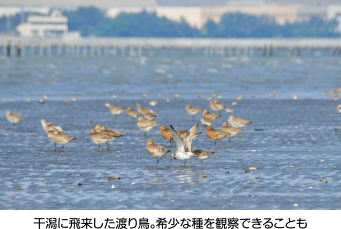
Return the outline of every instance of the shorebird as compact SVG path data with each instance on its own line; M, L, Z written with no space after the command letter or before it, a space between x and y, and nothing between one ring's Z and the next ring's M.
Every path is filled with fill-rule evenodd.
M234 110L230 108L225 108L225 111L228 113L232 113Z
M118 95L114 94L113 93L112 98L117 98L117 96Z
M340 94L341 92L341 86L339 89L338 87L335 91L335 93Z
M137 108L138 112L140 112L142 114L146 113L150 113L155 114L155 112L150 109L147 108L140 105L139 103L135 102L135 104Z
M147 120L142 117L139 117L137 123L137 127L138 125L139 129L145 132L145 139L146 137L146 133L149 131L155 126L159 125L159 123L157 123Z
M165 101L169 103L170 102L172 101L168 98L166 98Z
M233 127L238 128L242 128L246 126L248 124L253 123L251 122L243 119L237 118L233 117L235 116L230 115L230 117L228 119L229 124Z
M234 137L235 136L244 130L241 130L241 129L230 126L229 126L227 122L224 122L222 125L221 130L226 133L228 134L229 140L229 144L230 142L230 137Z
M330 93L327 88L324 89L325 95L327 97L328 97Z
M232 104L232 106L236 106L235 107L239 104L235 101L233 101Z
M152 139L149 139L146 146L146 151L147 151L149 155L158 159L156 167L158 166L159 160L165 157L167 153L171 151L172 150L168 150L160 145L156 144Z
M158 103L158 101L154 100L152 100L148 103L152 106L156 106Z
M341 114L341 105L338 105L337 108L338 113Z
M10 98L9 97L8 102L12 103L13 100Z
M201 94L201 93L197 93L197 96L200 100Z
M215 112L218 111L217 107L215 105L214 101L210 101L209 103L209 107Z
M146 120L151 121L155 120L156 119L156 115L153 114L149 112L145 113L144 112L143 116Z
M211 94L212 97L216 97L217 94L213 92Z
M123 132L112 130L114 129L109 129L105 126L102 126L100 132L106 132L110 133L114 135L121 135L122 133Z
M276 95L276 91L275 90L269 93L270 96L275 96Z
M215 140L215 148L216 146L216 141L225 138L228 134L220 130L216 129L215 130L212 126L208 126L206 130L206 133L209 138Z
M218 101L219 100L213 100L215 101L210 101L209 105L212 110L215 111L219 111L219 115L220 113L220 111L224 109L225 107L226 109L226 105L225 104Z
M31 102L31 99L30 98L26 98L27 102Z
M171 133L170 129L165 126L161 126L160 132L162 137L165 138L165 139L170 141L170 144L173 139L173 137Z
M245 97L242 95L237 95L236 98L237 100L241 100Z
M171 129L166 127L167 126L161 126L160 132L162 137L168 140L170 140L170 144L173 139L172 132L171 134ZM188 136L188 131L176 130L176 131L181 139L183 139ZM196 138L202 134L202 132L196 132L198 133L194 133L196 134L194 135L192 140L196 139Z
M105 126L102 126L102 127L98 125L96 125L94 129L97 131L95 132L108 132L112 134L118 135L122 134L122 132L109 129Z
M76 102L78 99L78 97L73 97L71 100L74 102Z
M201 122L204 126L208 126L212 125L212 122L207 120L203 118L200 120Z
M128 116L132 118L136 118L140 115L141 115L138 111L134 110L129 107L128 107L126 111Z
M212 122L213 121L220 117L220 115L209 112L206 110L204 110L202 114L203 114L204 119L205 119Z
M68 103L69 102L68 99L64 99L64 101L63 99L64 103Z
M65 130L59 126L55 124L51 123L47 123L45 119L41 119L41 123L45 132L48 133L50 131L58 130L61 133L65 132Z
M91 129L90 134L90 138L93 143L98 144L99 148L100 151L100 144L104 144L105 142L107 145L108 140L113 137L112 136L110 133L104 132L98 132L94 129Z
M174 98L178 98L179 97L179 93L174 93L173 97L174 95Z
M202 161L201 162L201 167L202 165L204 160L208 160L207 159L215 154L215 152L210 152L202 150L200 150L195 147L193 147L192 150L194 154L194 159Z
M198 123L192 127L188 132L188 136L182 140L172 125L170 125L171 132L175 143L176 143L176 152L171 154L170 159L171 157L171 163L173 159L179 160L183 160L185 161L184 165L185 165L187 160L191 159L194 155L195 154L190 151L192 151L192 147L191 146L193 138L195 135L199 125L199 123Z
M47 135L50 141L54 144L55 148L55 152L56 150L56 143L53 137L54 135L54 130L50 130L52 131L48 131L47 134Z
M43 94L42 99L47 100L51 97L48 95L44 95Z
M210 101L212 98L212 96L210 96L205 99L205 100Z
M149 95L147 93L143 93L143 97L145 98Z
M218 94L217 93L216 98L222 98L224 96L222 94Z
M334 100L338 100L339 93L335 92L337 91L335 90L333 91L331 92L333 92L332 99Z
M19 123L19 122L24 118L19 115L15 114L8 110L7 109L6 115L6 119L10 122L14 124L15 127L15 124Z
M114 115L115 115L115 119L117 119L117 115L121 114L122 112L126 110L127 109L117 106L113 106L109 103L105 103L105 106L108 107L109 111Z
M254 98L257 96L256 92L255 94L254 92L251 96Z
M177 131L178 134L181 139L186 139L184 138L188 137L188 131ZM198 136L202 135L202 132L196 132L193 137L192 140L196 139Z
M294 100L298 100L299 98L299 96L294 94L292 96Z
M58 144L62 145L62 149L65 147L63 146L69 144L72 140L76 140L76 138L65 134L61 134L58 130L55 129L52 136L54 142Z
M119 138L122 137L122 132L117 131L109 129L105 126L102 126L99 132L106 133L110 134L111 136L107 141L108 149L109 151L109 142L114 141ZM95 127L96 131L98 130Z
M186 110L189 115L193 115L193 119L194 121L194 116L203 110L203 109L198 108L193 106L187 105L186 108Z

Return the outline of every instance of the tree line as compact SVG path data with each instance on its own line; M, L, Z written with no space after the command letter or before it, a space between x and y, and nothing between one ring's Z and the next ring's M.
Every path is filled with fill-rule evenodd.
M184 20L177 22L169 20L164 17L159 17L154 13L149 13L145 11L138 13L121 13L115 18L107 18L102 10L94 7L81 7L74 11L64 11L63 14L68 17L68 23L69 31L80 31L82 36L111 36L134 37L204 37L227 38L244 38L251 37L258 38L262 37L266 38L277 37L339 37L338 29L338 22L335 20L324 20L320 18L313 17L306 21L291 23L287 23L283 25L278 25L274 19L266 16L255 16L238 13L230 13L223 15L220 22L216 23L210 20L204 25L202 29L193 28ZM10 22L11 30L15 30L15 27L20 23L19 14L9 18ZM4 17L0 19L0 33L5 32L7 19Z
M92 7L86 8L82 7L75 11L63 12L69 19L69 30L79 30L83 36L95 35L98 36L113 36L136 37L209 37L224 38L269 37L340 37L337 28L339 23L335 20L331 20L327 21L317 17L313 17L306 21L293 23L287 23L284 25L278 25L273 18L262 16L259 17L240 13L231 13L223 15L220 22L216 23L210 20L200 30L192 27L184 20L177 22L169 20L164 17L159 18L155 13L149 13L145 11L138 13L131 14L127 13L121 13L115 18L106 18L103 12L96 8Z

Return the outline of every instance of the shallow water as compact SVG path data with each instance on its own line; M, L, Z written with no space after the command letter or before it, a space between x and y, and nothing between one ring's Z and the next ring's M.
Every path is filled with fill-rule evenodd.
M51 100L60 100L77 96L84 100L105 99L115 94L121 99L140 99L142 93L147 92L151 98L157 99L172 98L173 93L177 92L181 93L181 97L187 99L195 99L198 92L206 97L213 92L220 93L227 99L234 99L236 95L242 94L247 98L251 98L251 93L258 93L257 99L268 99L270 91L277 90L276 99L291 99L292 94L296 94L305 99L325 99L323 88L334 89L340 86L341 62L341 57L333 55L329 52L318 52L310 53L302 52L302 56L289 57L288 52L276 51L274 57L264 57L257 51L251 56L205 56L199 50L195 57L188 51L173 51L169 54L164 50L144 52L144 56L96 56L92 57L60 56L27 56L20 58L9 58L0 56L0 101L4 102L11 98L15 101L25 101L28 96L36 101L46 94L51 95Z
M145 149L148 138L174 151L176 147L160 136L159 132L160 128L156 127L149 132L146 139L133 120L124 113L115 118L104 106L104 102L111 102L116 105L134 107L134 101L149 107L146 100L106 100L79 101L67 104L60 102L48 101L44 104L22 102L0 103L0 112L4 113L8 108L26 118L14 127L4 118L0 119L0 182L0 209L7 209L340 209L341 185L340 180L341 172L339 168L341 163L340 146L340 116L336 111L337 102L324 100L241 100L233 112L235 116L250 120L254 123L244 128L244 132L231 139L231 145L226 138L218 142L215 149L213 141L204 134L193 141L193 146L217 153L200 165L200 161L189 160L185 166L179 161L170 162L169 155L160 161L156 169L156 159L149 156ZM194 122L184 109L187 103L204 108L208 108L207 101L198 99L188 100L177 99L167 104L163 99L154 109L157 113L157 122L164 126L170 124L179 129L188 129L198 121L201 115L197 115ZM59 146L56 153L40 124L40 118L46 118L48 122L58 123L67 130L67 134L78 138L63 149ZM95 122L123 132L124 136L111 144L108 151L103 145L100 151L89 139L89 132L93 125L89 122ZM227 113L223 112L222 117L215 121L213 126L219 128L228 117ZM120 176L122 180L108 180L107 176ZM258 167L249 173L243 172L250 167ZM329 183L322 183L317 179L326 179ZM233 100L221 100L229 105ZM200 125L199 131L205 132L204 126ZM258 179L262 181L249 182Z
M262 57L260 52L250 56L227 56L223 57L199 55L195 56L185 51L172 51L169 56L165 50L145 52L143 56L70 57L66 56L9 58L0 57L0 114L4 114L0 121L0 209L340 209L341 124L336 108L338 102L324 96L323 88L334 89L340 86L341 58L318 52L314 55L303 52L301 57L288 57L286 53L277 52L275 57ZM231 139L230 145L227 138L217 142L217 146L206 136L204 126L200 125L199 131L205 133L192 143L196 147L216 153L200 166L200 161L189 160L186 165L179 161L170 162L169 154L156 165L157 160L148 155L145 149L148 138L174 151L176 147L161 137L159 125L149 132L146 140L134 121L125 114L118 115L117 121L104 105L106 101L118 106L135 108L134 101L148 107L149 99L158 99L159 105L151 108L157 112L156 122L167 126L171 124L178 129L187 130L200 120L201 115L197 115L194 120L184 111L187 104L209 109L208 101L204 100L212 92L221 93L224 97L220 100L230 106L236 95L243 94L245 98L233 107L235 116L253 121L250 125L244 128L244 132ZM62 126L68 134L78 138L63 149L59 146L56 153L40 124L42 118ZM103 145L100 151L89 139L89 131L94 127L92 123L97 123L122 132L124 136L111 144L108 151ZM24 117L23 121L13 127L4 117L7 109ZM219 128L229 115L224 111L221 118L215 121L212 127ZM45 93L52 97L43 104L36 103ZM62 99L78 96L79 100L65 104ZM295 101L290 97L295 92L302 100ZM108 180L107 176L120 176L122 180ZM275 98L267 95L274 90L278 90ZM249 173L243 172L250 167L258 167ZM181 93L177 100L172 97L175 92ZM148 98L142 99L142 92L148 92ZM32 99L31 103L24 102L28 96ZM257 98L251 98L252 93L258 93ZM164 98L172 98L170 103L165 102ZM202 99L197 98L197 93L202 93ZM112 94L117 94L117 99L112 99ZM6 101L12 97L12 104ZM324 178L329 183L321 183Z

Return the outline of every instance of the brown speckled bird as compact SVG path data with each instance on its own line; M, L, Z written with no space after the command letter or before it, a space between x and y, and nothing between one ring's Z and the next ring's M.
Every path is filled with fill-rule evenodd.
M6 115L6 119L10 122L14 124L15 127L15 124L19 123L19 122L24 118L20 116L11 112L12 111L7 110Z
M234 137L235 136L241 132L244 131L238 128L233 127L227 124L229 123L225 122L222 125L221 130L226 133L228 134L229 140L229 144L230 142L230 137Z
M155 143L154 142L152 139L149 139L146 146L146 151L147 151L149 155L158 159L156 167L157 167L160 159L164 158L167 154L167 153L171 151L163 147L162 146Z
M229 124L233 127L238 128L242 128L246 126L248 124L253 123L251 122L243 119L237 118L233 117L235 116L230 115L228 119Z
M204 119L212 122L213 121L220 117L220 115L209 112L206 110L204 110L202 114L203 114Z

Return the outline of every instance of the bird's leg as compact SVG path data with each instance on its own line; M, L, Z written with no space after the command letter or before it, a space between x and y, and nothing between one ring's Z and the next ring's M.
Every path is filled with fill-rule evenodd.
M184 164L185 166L186 163L186 159Z
M62 145L62 149L64 149L64 145Z
M215 148L216 146L216 139L215 141Z
M56 152L56 143L54 143L55 149Z
M157 166L155 167L158 167L159 159L157 161Z
M99 151L100 149L100 144L98 145L99 147Z
M201 167L203 163L203 162L201 159Z
M193 119L191 120L194 120L194 116L193 114Z
M146 137L146 131L145 133L145 139Z
M108 151L109 149L109 142L107 142L108 146Z
M115 121L117 119L117 115L115 115Z
M230 143L230 136L229 138L229 142L227 143Z
M14 125L15 128L15 123L13 123Z

